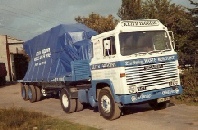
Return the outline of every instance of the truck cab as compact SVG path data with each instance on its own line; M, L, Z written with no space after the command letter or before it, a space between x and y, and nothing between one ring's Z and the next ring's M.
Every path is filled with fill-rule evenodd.
M99 90L101 85L109 87L110 92L115 101L122 106L126 106L130 104L134 104L148 102L150 106L156 109L160 109L165 107L170 100L171 96L177 95L182 93L182 87L180 83L179 73L178 66L178 58L177 54L174 49L174 39L173 35L159 20L153 19L143 19L139 20L126 20L122 21L117 25L113 31L103 33L99 35L92 37L93 47L93 57L90 64L91 68L92 82ZM103 105L106 100L111 100L110 99L99 99L99 108L105 108ZM96 94L96 98L100 96L99 92Z

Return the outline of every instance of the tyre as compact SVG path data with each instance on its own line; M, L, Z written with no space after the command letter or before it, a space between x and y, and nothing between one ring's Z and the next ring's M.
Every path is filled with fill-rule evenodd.
M28 88L28 97L30 102L32 103L36 101L36 91L34 86L33 85L29 85Z
M36 101L40 101L42 97L42 93L40 87L36 86L34 86L36 91Z
M76 99L71 99L69 94L68 93L65 89L62 89L61 92L60 96L61 106L63 110L67 113L71 113L75 111L76 109Z
M27 101L29 99L28 96L28 86L26 85L21 84L21 95L23 99L23 100Z
M148 103L150 107L154 109L155 110L159 110L164 109L169 106L170 102L170 100L168 101L163 102L159 103L157 103L157 100L153 100Z
M76 110L74 111L78 112L83 110L83 105L77 98L76 101Z
M115 102L112 96L112 95L108 89L102 89L99 94L98 103L99 111L102 117L103 116L105 119L109 120L113 120L119 118L121 114L121 111L119 107L118 103Z

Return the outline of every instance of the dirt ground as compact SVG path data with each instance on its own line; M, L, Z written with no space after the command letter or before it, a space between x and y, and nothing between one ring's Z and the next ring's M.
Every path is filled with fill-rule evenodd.
M67 114L62 110L59 99L48 98L41 101L35 103L31 103L28 101L24 101L21 96L20 89L20 84L16 83L17 84L7 85L0 88L0 107L2 108L17 107L21 107L27 110L41 112L45 114L50 116L68 120L77 123L90 126L101 129L106 130L136 130L138 129L153 130L198 130L198 107L194 106L188 106L184 104L180 104L178 105L172 104L167 108L163 110L157 111L152 110L147 104L139 105L134 106L127 110L126 114L122 116L118 119L113 121L108 121L102 118L98 112L94 110L90 107L86 107L83 111L70 114Z

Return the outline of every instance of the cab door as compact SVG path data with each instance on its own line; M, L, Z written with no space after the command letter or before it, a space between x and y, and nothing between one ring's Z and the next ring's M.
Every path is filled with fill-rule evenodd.
M91 62L91 66L92 80L101 80L99 81L106 80L110 80L113 85L115 92L116 93L122 93L122 87L120 87L122 82L120 80L120 74L121 70L119 65L118 63L118 59L116 51L115 36L111 36L107 37L98 39L97 43L94 43L94 45L99 44L93 48L93 58ZM95 50L96 52L94 52ZM95 53L97 52L97 54Z

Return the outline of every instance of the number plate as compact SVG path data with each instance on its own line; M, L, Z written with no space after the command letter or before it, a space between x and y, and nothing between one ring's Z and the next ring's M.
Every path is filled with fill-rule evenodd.
M144 70L148 70L157 69L163 68L164 64L151 64L153 65L144 66Z
M166 101L170 100L170 97L167 97L163 98L159 98L157 99L157 103L165 102Z
M137 88L139 92L140 91L146 90L146 87L144 86L139 87Z

